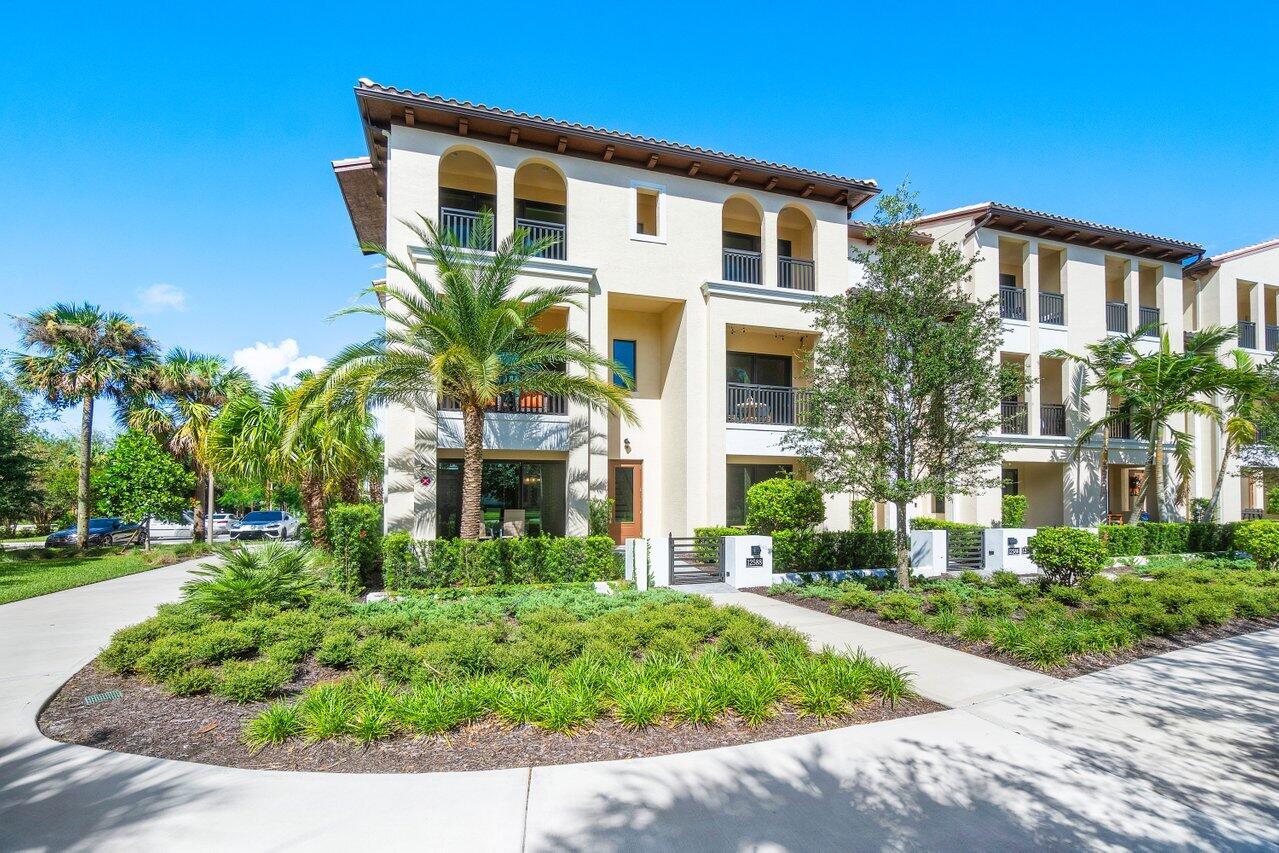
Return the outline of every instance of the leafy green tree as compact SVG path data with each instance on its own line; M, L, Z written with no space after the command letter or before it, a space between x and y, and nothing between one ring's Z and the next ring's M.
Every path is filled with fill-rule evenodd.
M42 531L56 525L60 527L74 518L77 498L79 457L77 439L72 436L55 437L42 432L33 436L32 453L35 464L35 501L32 508L33 520ZM91 458L91 498L93 474L101 464L101 452L94 452ZM93 443L96 451L104 442L96 438Z
M570 286L516 288L522 266L552 241L531 239L521 228L490 252L493 218L487 213L473 230L469 245L461 245L453 234L421 215L418 222L404 221L432 260L430 279L410 260L398 257L383 246L366 244L363 249L384 256L390 269L402 275L409 285L403 290L376 284L371 290L379 297L379 305L354 307L340 313L370 313L383 322L385 329L369 340L347 347L307 384L298 404L311 409L311 418L331 418L339 409L385 404L421 406L423 394L437 394L457 401L463 420L462 538L476 539L484 532L481 503L482 449L485 414L502 396L529 393L557 395L635 420L626 389L608 382L609 373L626 373L620 365L593 351L584 337L568 330L539 327L551 309L576 304L586 291Z
M1261 440L1267 419L1273 418L1279 398L1279 366L1272 360L1258 367L1244 350L1236 349L1229 354L1222 378L1220 427L1224 438L1222 453L1215 479L1212 496L1203 511L1205 519L1212 519L1216 514L1227 468L1233 461L1252 462L1260 467L1274 466L1275 448Z
M820 298L810 305L819 336L808 365L813 379L809 417L786 441L805 457L817 483L828 493L850 492L896 506L897 579L903 588L909 586L910 562L906 507L922 495L968 493L997 486L1001 448L983 438L1000 430L1000 399L1016 380L998 368L1002 330L995 297L977 302L965 292L975 261L964 257L959 247L943 241L930 247L914 240L912 222L923 213L905 185L881 199L868 235L869 250L853 252L853 260L864 268L864 283L839 296Z
M24 394L13 382L0 376L0 521L9 526L29 516L39 495L36 480L37 460L33 453L36 435L32 429L30 415Z
M16 319L21 345L32 352L16 355L13 364L18 383L25 390L41 393L52 406L63 408L78 405L82 406L78 486L76 507L78 544L83 548L87 544L90 501L90 477L94 406L97 399L105 395L123 401L132 394L137 383L155 364L155 344L145 330L122 313L102 311L99 307L85 303L80 305L60 303Z
M175 456L187 464L196 474L194 536L198 541L204 534L208 477L212 475L207 448L209 426L226 402L253 391L253 381L239 368L229 367L222 357L191 352L175 347L143 374L143 380L137 392L129 396L120 412L120 419L126 428L144 431L162 441Z
M149 515L164 519L176 519L191 505L190 496L195 484L195 476L176 460L153 436L140 431L130 430L118 436L112 446L104 455L102 464L93 479L98 511L102 515L122 517L137 522Z

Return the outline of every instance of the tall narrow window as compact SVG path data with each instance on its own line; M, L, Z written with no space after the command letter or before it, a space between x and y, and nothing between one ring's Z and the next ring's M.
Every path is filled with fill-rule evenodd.
M1002 468L1002 479L1003 483L1002 492L1003 495L1019 495L1019 470L1015 468Z
M662 185L633 182L632 187L634 206L633 238L658 242L665 241L665 191Z
M634 386L636 379L636 344L635 340L614 339L612 345L612 357L623 369L625 375L613 372L613 383L619 387Z

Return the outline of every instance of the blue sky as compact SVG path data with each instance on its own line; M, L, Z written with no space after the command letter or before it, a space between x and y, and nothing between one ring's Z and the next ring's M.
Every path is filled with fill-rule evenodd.
M621 5L485 5L385 4L220 4L215 11L181 11L176 4L29 4L0 30L0 313L23 313L58 300L87 300L134 313L164 343L227 355L257 345L261 371L309 365L372 329L365 319L326 320L373 278L372 262L359 254L328 161L364 153L351 86L359 78L624 130L895 184L908 175L930 211L992 199L1203 243L1211 253L1279 235L1279 87L1273 65L1274 6L1158 3L878 4ZM14 345L12 327L0 328L0 349Z

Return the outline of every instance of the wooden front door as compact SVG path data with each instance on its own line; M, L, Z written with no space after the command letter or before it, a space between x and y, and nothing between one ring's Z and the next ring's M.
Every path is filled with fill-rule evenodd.
M642 463L635 461L610 461L609 496L614 501L613 514L609 533L615 541L620 543L629 538L638 538L643 536L642 512Z

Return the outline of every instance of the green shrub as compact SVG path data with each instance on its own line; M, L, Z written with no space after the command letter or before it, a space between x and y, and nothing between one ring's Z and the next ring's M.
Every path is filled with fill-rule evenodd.
M370 581L377 570L381 557L382 507L375 504L336 504L327 510L328 540L333 559L330 579L337 588L355 595Z
M610 498L591 499L588 504L588 532L590 536L609 536L614 512L615 500Z
M750 487L746 493L746 526L752 533L766 535L779 531L809 530L825 520L825 507L821 492L814 484L788 477L777 477L761 481Z
M854 532L865 533L873 533L875 529L875 509L874 502L866 498L852 500L850 507L850 514L851 528Z
M172 694L178 696L187 696L208 693L216 690L220 681L219 674L214 668L197 666L178 673L172 676L164 682L164 687Z
M394 553L390 574L395 580L395 589L454 587L483 587L511 584L588 582L620 579L621 570L613 555L614 542L606 536L578 537L525 537L484 540L441 539L415 541L406 545L403 537L396 535L384 550Z
M923 620L922 605L922 600L919 596L906 592L890 592L881 596L876 607L876 612L879 617L888 621L896 622L903 621L918 623Z
M1027 497L1021 495L1002 495L1001 525L1006 528L1022 528L1025 524L1025 517L1028 505Z
M187 670L199 661L198 652L191 637L187 635L178 634L161 637L152 643L147 653L138 660L135 669L153 681L163 683Z
M1110 556L1127 556L1216 552L1233 550L1234 524L1165 522L1143 522L1130 525L1100 525L1099 534Z
M1031 559L1040 568L1048 582L1068 586L1072 586L1098 573L1108 562L1106 549L1098 537L1089 531L1065 527L1052 528L1041 528L1028 542Z
M779 531L773 534L773 561L775 573L882 569L893 566L896 562L894 533L890 531L861 532L857 531Z
M1258 569L1270 570L1279 565L1279 522L1264 520L1257 520L1240 524L1235 528L1234 547L1248 554L1256 561Z
M992 573L989 578L990 584L997 588L1004 589L1017 589L1022 585L1019 577L1016 573L1005 570L1000 570Z
M242 703L260 701L289 683L293 677L293 666L284 662L268 659L252 661L228 661L221 667L220 680L213 690L219 695L236 702Z
M383 585L386 590L396 591L406 586L406 582L411 574L415 560L412 537L407 531L394 531L384 535L381 542L382 556Z
M229 618L246 612L256 604L269 604L283 607L302 604L316 590L318 579L313 569L314 558L308 548L291 546L278 542L269 542L253 550L220 548L223 564L205 563L191 573L196 576L182 586L184 600L199 612L216 617Z

